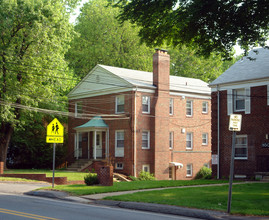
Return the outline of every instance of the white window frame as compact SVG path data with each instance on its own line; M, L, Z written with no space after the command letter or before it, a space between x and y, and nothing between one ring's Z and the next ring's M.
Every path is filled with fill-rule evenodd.
M186 116L190 117L193 116L193 100L187 100L186 103ZM188 110L190 110L190 114L189 115Z
M186 175L187 177L191 177L193 174L193 164L187 164L186 169Z
M169 149L173 149L174 147L174 132L169 132Z
M174 113L174 99L172 98L170 98L169 105L169 115L173 115Z
M142 131L142 138L141 136L142 144L141 142L142 148L143 149L150 149L150 131ZM145 147L143 146L143 142L144 138L143 140L144 135L143 134L144 134L147 133L147 147Z
M246 111L245 110L246 108L246 104L245 89L243 88L239 89L234 89L233 92L233 96L234 112ZM238 101L243 101L244 103L244 108L237 108L237 105L236 105ZM237 93L241 92L240 93L242 94L237 95Z
M207 114L208 112L208 103L209 102L205 101L202 103L202 113Z
M142 113L144 113L149 114L150 112L150 96L144 95L142 97ZM145 105L149 106L147 107L147 111L145 111L143 110L143 106L145 106ZM147 99L146 104L144 101L146 97Z
M115 157L124 157L125 140L125 134L124 130L116 130L115 133ZM118 139L118 133L123 133L123 143L123 147L119 147L118 144L118 140L122 140L122 139Z
M115 146L116 148L120 148L120 149L124 148L124 130L116 130L115 133ZM118 138L118 133L123 133L123 139L119 139ZM123 140L123 147L119 147L118 145L118 141L122 141Z
M186 149L190 150L193 149L193 133L191 132L187 132L186 135ZM189 148L188 145L189 141L191 146Z
M150 172L150 165L149 164L146 164L142 165L142 171L147 172L151 173ZM145 171L145 167L146 169L149 171Z
M75 102L75 117L77 117L81 116L82 113L82 101L77 101L79 102ZM78 106L80 106L81 107L79 110Z
M115 102L115 112L116 114L123 113L124 113L125 98L125 96L123 95L119 95L115 97L116 101ZM118 109L119 105L123 105L123 111L119 111ZM123 103L120 103L121 102Z
M248 139L247 135L236 135L236 139L235 150L235 155L234 159L241 160L247 160L248 158ZM238 149L239 148L246 148L246 156L244 157L240 156L236 156L236 149ZM240 138L244 138L246 139L246 143L244 144L237 144L237 139Z
M205 145L203 146L208 145L208 133L202 133L202 145Z
M124 166L125 165L121 162L118 162L117 164L116 162L115 169L122 170L123 170Z

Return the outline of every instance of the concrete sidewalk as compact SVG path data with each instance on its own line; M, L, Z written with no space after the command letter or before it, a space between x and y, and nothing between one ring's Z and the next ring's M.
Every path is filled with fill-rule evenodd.
M175 206L156 204L133 202L116 201L108 200L102 200L104 197L135 193L136 192L158 190L162 190L174 188L179 188L202 187L222 185L228 185L226 184L216 184L212 185L192 186L173 187L152 189L138 190L118 192L107 193L90 195L80 196L82 197L71 196L67 193L63 192L46 190L32 191L25 193L27 195L46 197L50 198L82 203L100 205L108 206L112 206L120 208L125 208L137 210L176 215L196 218L214 220L228 219L235 220L241 220L245 219L254 220L265 220L265 219L269 220L269 218L265 217L242 216L228 215L227 213L223 212L207 210L203 210L191 208L187 208ZM236 184L245 184L243 183L233 183Z

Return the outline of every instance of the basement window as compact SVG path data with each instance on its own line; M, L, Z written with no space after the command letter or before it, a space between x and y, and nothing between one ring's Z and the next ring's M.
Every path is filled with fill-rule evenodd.
M123 170L123 163L116 163L116 165L115 169L122 170Z

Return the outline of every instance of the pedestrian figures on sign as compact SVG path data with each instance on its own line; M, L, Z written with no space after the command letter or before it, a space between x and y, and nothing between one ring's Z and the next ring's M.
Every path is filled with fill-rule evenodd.
M55 134L59 134L58 129L59 131L59 127L57 121L56 123L56 127Z

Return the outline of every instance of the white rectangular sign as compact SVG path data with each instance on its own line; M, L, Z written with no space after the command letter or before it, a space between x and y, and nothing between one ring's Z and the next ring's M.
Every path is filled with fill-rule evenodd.
M230 117L229 126L229 130L232 131L241 131L242 115L238 114L231 114Z
M218 155L212 155L212 165L217 165L218 163Z

